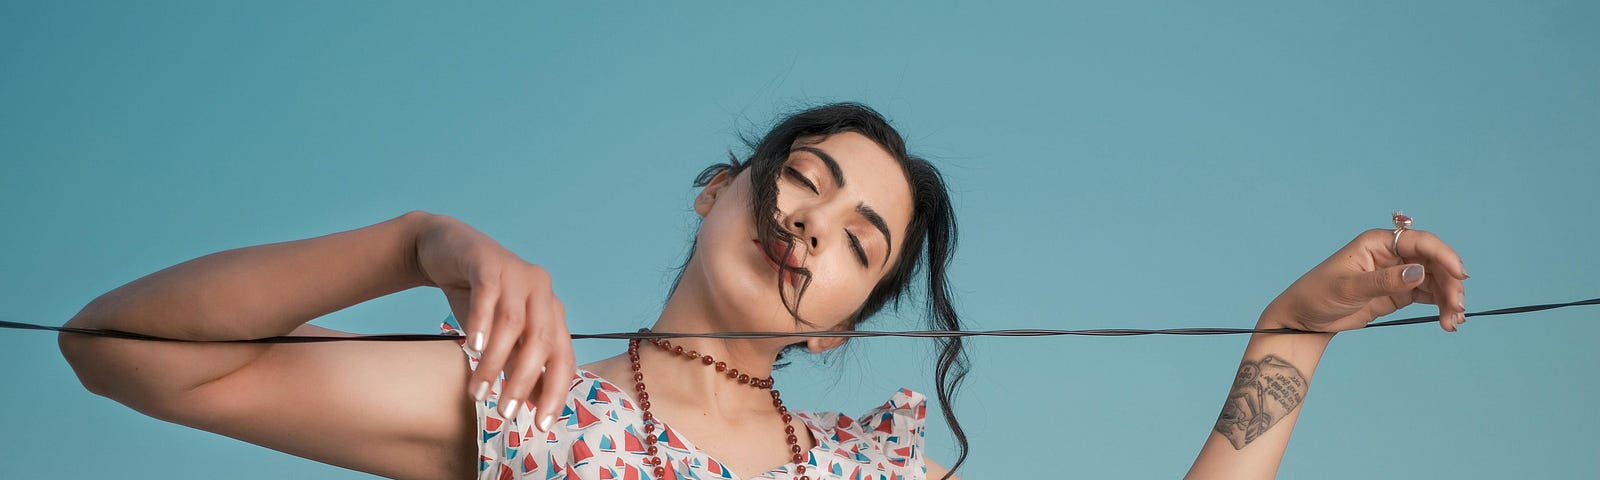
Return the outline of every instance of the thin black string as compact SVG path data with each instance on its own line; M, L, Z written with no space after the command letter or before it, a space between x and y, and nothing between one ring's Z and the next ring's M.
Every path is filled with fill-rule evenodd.
M968 331L925 330L921 331L858 331L678 333L654 332L571 334L572 339L641 339L698 337L702 338L749 339L799 337L837 337L842 338L887 337L922 338L947 337L1017 337L1084 336L1108 337L1158 335L1193 336L1251 334L1257 333L1288 334L1319 333L1285 328L1269 329L1220 328L1125 329L1058 330L1054 329L1015 329ZM339 341L422 341L461 340L461 335L443 334L389 334L346 336L280 336L252 339L228 340L196 340L167 338L111 329L59 327L4 321L0 321L0 328L49 331L138 340L195 343L315 343ZM1600 298L1579 301L1504 308L1464 314L1467 317L1496 316L1578 306L1600 305ZM1440 317L1433 315L1371 323L1362 328L1384 327L1437 322Z

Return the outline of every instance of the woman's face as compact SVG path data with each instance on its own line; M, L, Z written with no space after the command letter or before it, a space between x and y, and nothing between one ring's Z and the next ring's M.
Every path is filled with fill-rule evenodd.
M784 275L762 250L770 247L781 260L785 248L781 245L761 245L751 213L751 169L747 169L734 178L720 177L699 194L694 207L704 217L697 239L697 248L684 281L701 283L712 306L729 324L721 328L764 331L795 331L836 328L862 305L874 287L894 268L913 208L910 187L901 164L880 146L860 133L846 132L824 137L807 137L796 141L778 175L777 223L793 234L796 240L789 264L810 270L811 279L798 306L800 317L815 325L797 325L780 296L778 281L793 282L784 288L792 303L801 279Z

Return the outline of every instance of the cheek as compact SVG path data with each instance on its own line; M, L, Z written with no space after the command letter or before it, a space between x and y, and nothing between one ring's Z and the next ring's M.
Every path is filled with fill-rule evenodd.
M828 275L819 273L813 280L812 286L801 300L801 311L807 318L834 324L841 322L857 311L866 300L875 285L864 275L856 275L852 273ZM837 268L850 268L859 269L858 265L834 265L828 271L838 272Z

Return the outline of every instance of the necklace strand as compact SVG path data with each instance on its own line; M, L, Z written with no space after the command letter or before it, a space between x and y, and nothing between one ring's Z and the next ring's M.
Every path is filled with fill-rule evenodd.
M796 431L791 422L793 418L782 402L779 391L773 388L774 378L758 378L742 373L736 368L729 368L725 362L717 361L710 355L704 355L692 350L687 351L681 346L672 345L667 339L648 340L667 353L692 360L697 360L703 365L726 375L730 380L759 389L769 390L775 407L783 422L792 463L796 464L795 472L797 480L811 480L806 474L806 466L801 463L805 458L799 445ZM643 416L647 459L646 463L652 468L655 478L664 479L666 475L667 463L658 445L659 439L655 433L658 427L664 431L666 426L655 418L650 409L651 405L640 363L639 349L640 339L630 339L628 353L633 374L635 395ZM639 333L649 333L649 329L640 329Z

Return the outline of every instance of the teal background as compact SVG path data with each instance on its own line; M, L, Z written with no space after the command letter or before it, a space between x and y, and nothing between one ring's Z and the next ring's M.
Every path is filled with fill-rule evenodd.
M1594 245L1600 157L1600 3L1576 1L1300 2L807 2L783 4L626 2L562 7L506 2L453 2L448 6L391 2L7 2L0 14L0 319L60 325L92 298L134 278L209 252L354 228L417 209L461 217L553 273L575 332L623 331L652 321L694 228L691 177L784 112L820 102L857 99L884 111L905 134L913 151L935 159L951 181L964 236L953 271L959 307L972 328L1247 327L1281 289L1363 229L1384 226L1397 208L1451 242L1467 258L1469 310L1600 297ZM1471 320L1457 335L1424 325L1343 334L1324 358L1279 475L1283 478L1600 478L1600 364L1593 350L1600 311L1590 308ZM1209 431L1246 341L1245 337L983 339L973 342L974 373L956 405L974 446L966 478L1177 478L1186 470ZM153 420L81 388L48 333L0 330L0 478L369 478L219 436ZM780 372L787 402L804 409L864 412L902 385L931 393L931 353L923 341L873 339ZM431 332L448 311L437 292L416 289L339 312L317 323L362 332ZM954 457L949 429L933 418L928 452L948 464ZM580 362L619 353L617 341L580 341ZM918 329L916 309L871 323L877 329Z

